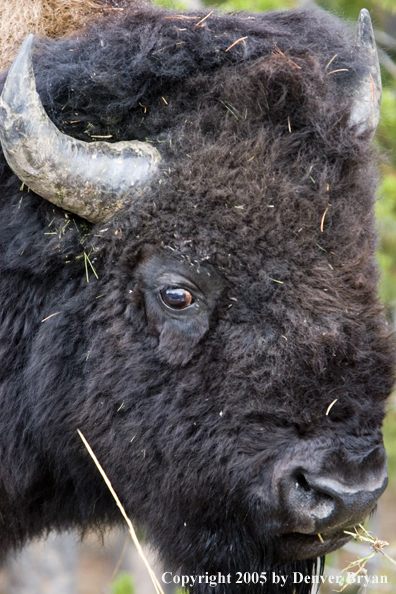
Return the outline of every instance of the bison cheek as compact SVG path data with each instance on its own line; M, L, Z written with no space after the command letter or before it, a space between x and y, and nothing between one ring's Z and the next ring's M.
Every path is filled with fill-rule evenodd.
M195 351L195 347L200 340L206 333L209 327L209 323L207 319L178 320L171 319L164 322L159 335L159 343L157 351L161 360L173 365L185 365L189 362Z

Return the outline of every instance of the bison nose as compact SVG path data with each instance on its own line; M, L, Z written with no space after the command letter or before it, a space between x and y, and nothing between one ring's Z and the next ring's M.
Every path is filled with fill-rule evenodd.
M378 446L358 464L344 463L343 467L335 469L331 464L327 470L321 465L321 471L315 471L312 462L305 467L299 466L287 471L280 480L280 497L288 517L287 524L291 531L303 533L314 533L349 527L359 523L372 511L378 498L386 488L387 482L386 455L382 446Z

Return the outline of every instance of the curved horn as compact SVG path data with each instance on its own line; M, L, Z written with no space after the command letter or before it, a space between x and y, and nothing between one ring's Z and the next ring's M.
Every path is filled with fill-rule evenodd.
M363 133L367 130L371 130L373 135L377 127L380 115L380 107L382 92L381 76L378 55L370 15L367 9L362 9L359 16L356 49L363 57L367 66L366 72L361 79L359 85L355 90L353 104L350 119L350 124L358 126L359 133Z
M160 158L158 151L147 143L136 141L123 141L115 143L99 142L84 142L62 134L51 121L46 113L36 90L32 59L34 37L30 34L24 42L9 72L0 100L0 140L4 154L11 169L31 189L45 199L94 223L107 221L123 206L137 199L156 169Z

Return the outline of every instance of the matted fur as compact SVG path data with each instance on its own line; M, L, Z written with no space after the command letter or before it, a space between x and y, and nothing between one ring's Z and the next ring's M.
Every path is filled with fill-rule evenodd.
M161 171L141 198L107 224L92 226L49 204L23 187L1 159L0 295L2 303L1 342L0 497L1 547L3 551L51 528L90 527L118 521L118 511L75 432L81 428L109 476L123 504L159 550L168 569L181 567L184 573L278 570L291 575L292 570L313 573L315 561L297 561L281 569L283 510L270 488L274 467L303 442L336 473L342 451L361 465L368 450L381 442L380 430L393 376L393 349L377 297L373 205L377 176L368 134L359 136L349 125L350 101L347 90L366 66L353 49L353 35L343 23L321 12L297 11L256 15L212 15L200 23L209 11L184 15L153 7L125 5L125 10L90 25L84 32L58 41L39 39L34 65L39 93L52 120L66 133L87 141L96 136L109 136L111 141L134 139L151 141L162 154ZM203 338L184 342L173 335L158 335L146 302L147 264L157 253L196 274L207 264L220 274L225 285ZM247 592L295 592L290 583L286 588L249 586ZM88 255L99 275L87 284L84 254ZM192 591L223 593L222 586ZM233 586L226 589L227 594L247 591ZM329 416L325 414L331 401L338 399ZM310 592L306 584L298 592Z

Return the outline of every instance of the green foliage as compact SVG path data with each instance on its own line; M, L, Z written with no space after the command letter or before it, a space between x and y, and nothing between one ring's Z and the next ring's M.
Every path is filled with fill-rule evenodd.
M135 594L135 589L132 577L129 573L121 572L115 579L112 583L111 590L111 594Z
M379 7L393 13L396 13L396 3L392 0L376 0L374 4Z
M383 426L384 444L386 449L388 460L389 484L389 489L396 490L396 409L391 408L388 413Z
M238 11L242 10L253 13L274 10L279 10L295 8L297 4L295 0L224 0L226 1L218 0L206 0L205 5L218 6L226 12L229 11Z
M374 0L369 0L362 3L361 0L351 0L348 2L337 0L318 0L316 4L328 11L341 17L355 19L357 19L357 16L363 6L372 12L373 8Z
M385 304L392 308L396 308L396 171L391 169L390 173L386 174L379 190L379 199L376 206L377 224L380 240L378 252L378 260L382 271L380 289L380 295Z
M167 9L173 9L179 11L184 11L189 9L188 2L188 0L185 1L187 2L183 2L183 0L152 0L152 4L160 6Z
M376 138L381 147L385 149L387 156L391 161L393 166L396 167L396 93L394 89L390 88L384 88L381 105L381 116Z

